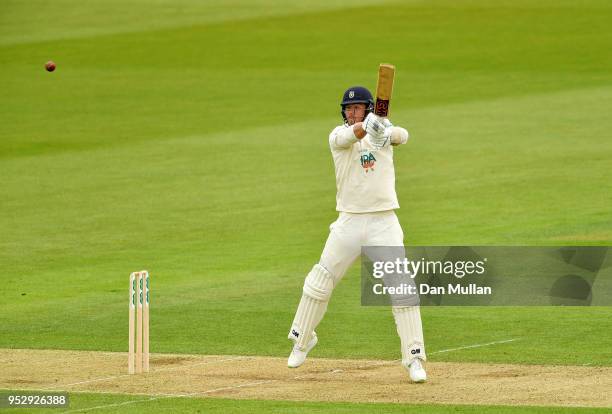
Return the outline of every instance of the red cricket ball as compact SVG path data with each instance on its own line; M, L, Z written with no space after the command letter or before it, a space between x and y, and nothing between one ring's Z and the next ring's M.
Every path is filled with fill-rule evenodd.
M52 61L48 61L45 65L46 70L50 72L53 72L56 68L56 64Z

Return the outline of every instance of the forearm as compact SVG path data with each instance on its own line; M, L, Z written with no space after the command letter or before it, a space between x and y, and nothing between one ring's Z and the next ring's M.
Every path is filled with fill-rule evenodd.
M353 129L354 134L357 139L361 139L365 137L367 133L366 132L363 125L363 122L358 122L354 124L352 129Z
M330 140L333 146L337 148L349 148L353 144L364 137L365 137L366 133L361 126L363 123L359 122L348 128L344 128L332 135Z

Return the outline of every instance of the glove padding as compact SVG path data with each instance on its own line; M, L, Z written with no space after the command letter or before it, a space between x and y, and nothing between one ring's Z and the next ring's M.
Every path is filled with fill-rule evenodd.
M363 122L363 128L370 137L374 139L379 139L384 134L385 126L382 119L373 113L369 113Z
M391 137L393 130L393 126L389 126L385 128L384 129L381 135L375 136L370 135L370 141L375 147L380 148L390 145L391 141Z

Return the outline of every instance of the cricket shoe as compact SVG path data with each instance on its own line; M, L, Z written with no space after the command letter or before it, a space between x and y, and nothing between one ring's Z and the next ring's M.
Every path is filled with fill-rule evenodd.
M427 377L426 372L422 364L421 359L416 358L408 365L403 364L404 366L409 372L410 377L412 381L418 383L422 383L426 381Z
M318 340L317 336L314 336L309 342L304 350L300 350L295 344L293 349L288 359L288 368L296 368L300 366L305 362L308 352L317 344Z

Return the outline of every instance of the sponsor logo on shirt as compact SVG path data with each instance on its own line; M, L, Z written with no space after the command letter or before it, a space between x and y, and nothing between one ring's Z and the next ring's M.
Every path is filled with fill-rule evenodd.
M374 166L376 162L376 158L375 158L373 153L369 151L363 151L360 157L360 162L366 173L370 171L374 171Z

